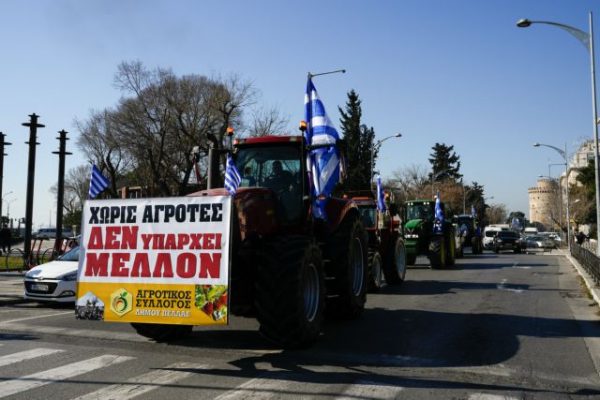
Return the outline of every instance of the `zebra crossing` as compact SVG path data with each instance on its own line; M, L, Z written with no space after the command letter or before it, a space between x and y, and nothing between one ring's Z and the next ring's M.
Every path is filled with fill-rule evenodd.
M138 366L145 362L131 355L107 354L92 354L87 358L73 350L48 346L16 351L0 356L0 400L8 397L30 399L32 390L45 388L47 397L75 400L121 400L171 397L171 391L183 386L188 391L185 396L173 395L179 399L188 398L212 398L218 400L233 400L242 399L265 400L288 398L323 398L340 400L361 399L380 400L400 398L407 389L392 383L361 379L345 379L345 382L329 383L322 381L312 382L298 372L275 370L260 372L254 377L233 372L230 381L221 366L192 362L166 362L163 367ZM57 396L50 385L70 382L80 390L85 387L86 393L79 392L69 395L62 389ZM340 366L328 368L321 366L310 374L320 373L341 374L348 369ZM83 375L110 368L110 382ZM496 397L492 394L474 393L468 399L516 399L513 397ZM217 382L211 371L214 367L227 381ZM17 376L13 371L35 371L37 367L44 370ZM154 392L162 388L169 390L168 394ZM0 343L0 350L6 351L7 347ZM123 376L131 371L134 376Z

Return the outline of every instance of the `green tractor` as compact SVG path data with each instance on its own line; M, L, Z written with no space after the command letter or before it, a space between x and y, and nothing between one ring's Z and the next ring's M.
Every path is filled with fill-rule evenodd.
M415 265L417 255L425 254L429 257L431 268L442 268L454 265L457 248L457 240L454 227L450 221L437 219L435 211L435 200L412 200L405 203L405 223L404 228L407 265ZM442 213L444 209L444 204L440 202Z

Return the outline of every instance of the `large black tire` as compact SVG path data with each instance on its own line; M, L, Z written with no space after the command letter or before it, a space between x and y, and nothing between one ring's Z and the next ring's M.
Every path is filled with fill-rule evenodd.
M399 285L404 281L407 267L407 256L404 242L401 238L397 238L392 246L388 250L384 266L384 272L387 283L391 285Z
M257 273L256 282L255 305L261 334L285 348L296 348L305 347L313 343L320 334L324 312L325 288L322 256L319 247L309 237L294 235L271 240L264 245Z
M190 325L179 325L157 324L135 323L131 323L132 326L136 331L140 335L154 340L158 342L169 342L183 339L191 333L193 327Z
M481 254L482 252L481 238L473 237L471 240L472 254Z
M430 264L432 269L438 269L446 267L446 256L445 241L443 237L433 237L429 245L429 254Z
M406 256L406 261L407 265L415 265L417 256L417 254L413 253L407 253Z
M381 256L377 250L373 252L369 252L368 265L369 265L368 284L368 288L370 292L378 292L384 285L387 279L384 279L384 272L383 261Z
M367 234L358 216L352 215L346 217L332 236L327 245L331 261L332 270L335 280L332 287L332 297L327 300L328 315L335 318L352 319L358 318L364 309L366 299L368 260Z
M448 235L448 232L445 237L446 245L446 266L451 266L455 265L455 254L456 250L455 239L454 235L451 231Z

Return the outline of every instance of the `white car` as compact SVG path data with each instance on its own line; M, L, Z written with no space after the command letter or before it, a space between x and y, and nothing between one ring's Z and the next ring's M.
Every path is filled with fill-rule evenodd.
M25 290L24 297L29 300L65 303L75 302L76 298L76 283L78 267L79 250L79 246L76 246L55 260L35 267L28 271L25 276L24 281Z

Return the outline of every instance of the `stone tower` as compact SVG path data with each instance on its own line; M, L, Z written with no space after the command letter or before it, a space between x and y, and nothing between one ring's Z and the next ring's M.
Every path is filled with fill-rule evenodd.
M532 222L538 222L544 225L546 229L551 229L555 224L552 219L557 221L560 220L559 209L559 187L556 181L546 178L542 178L537 180L537 186L528 189L529 199L529 220Z

